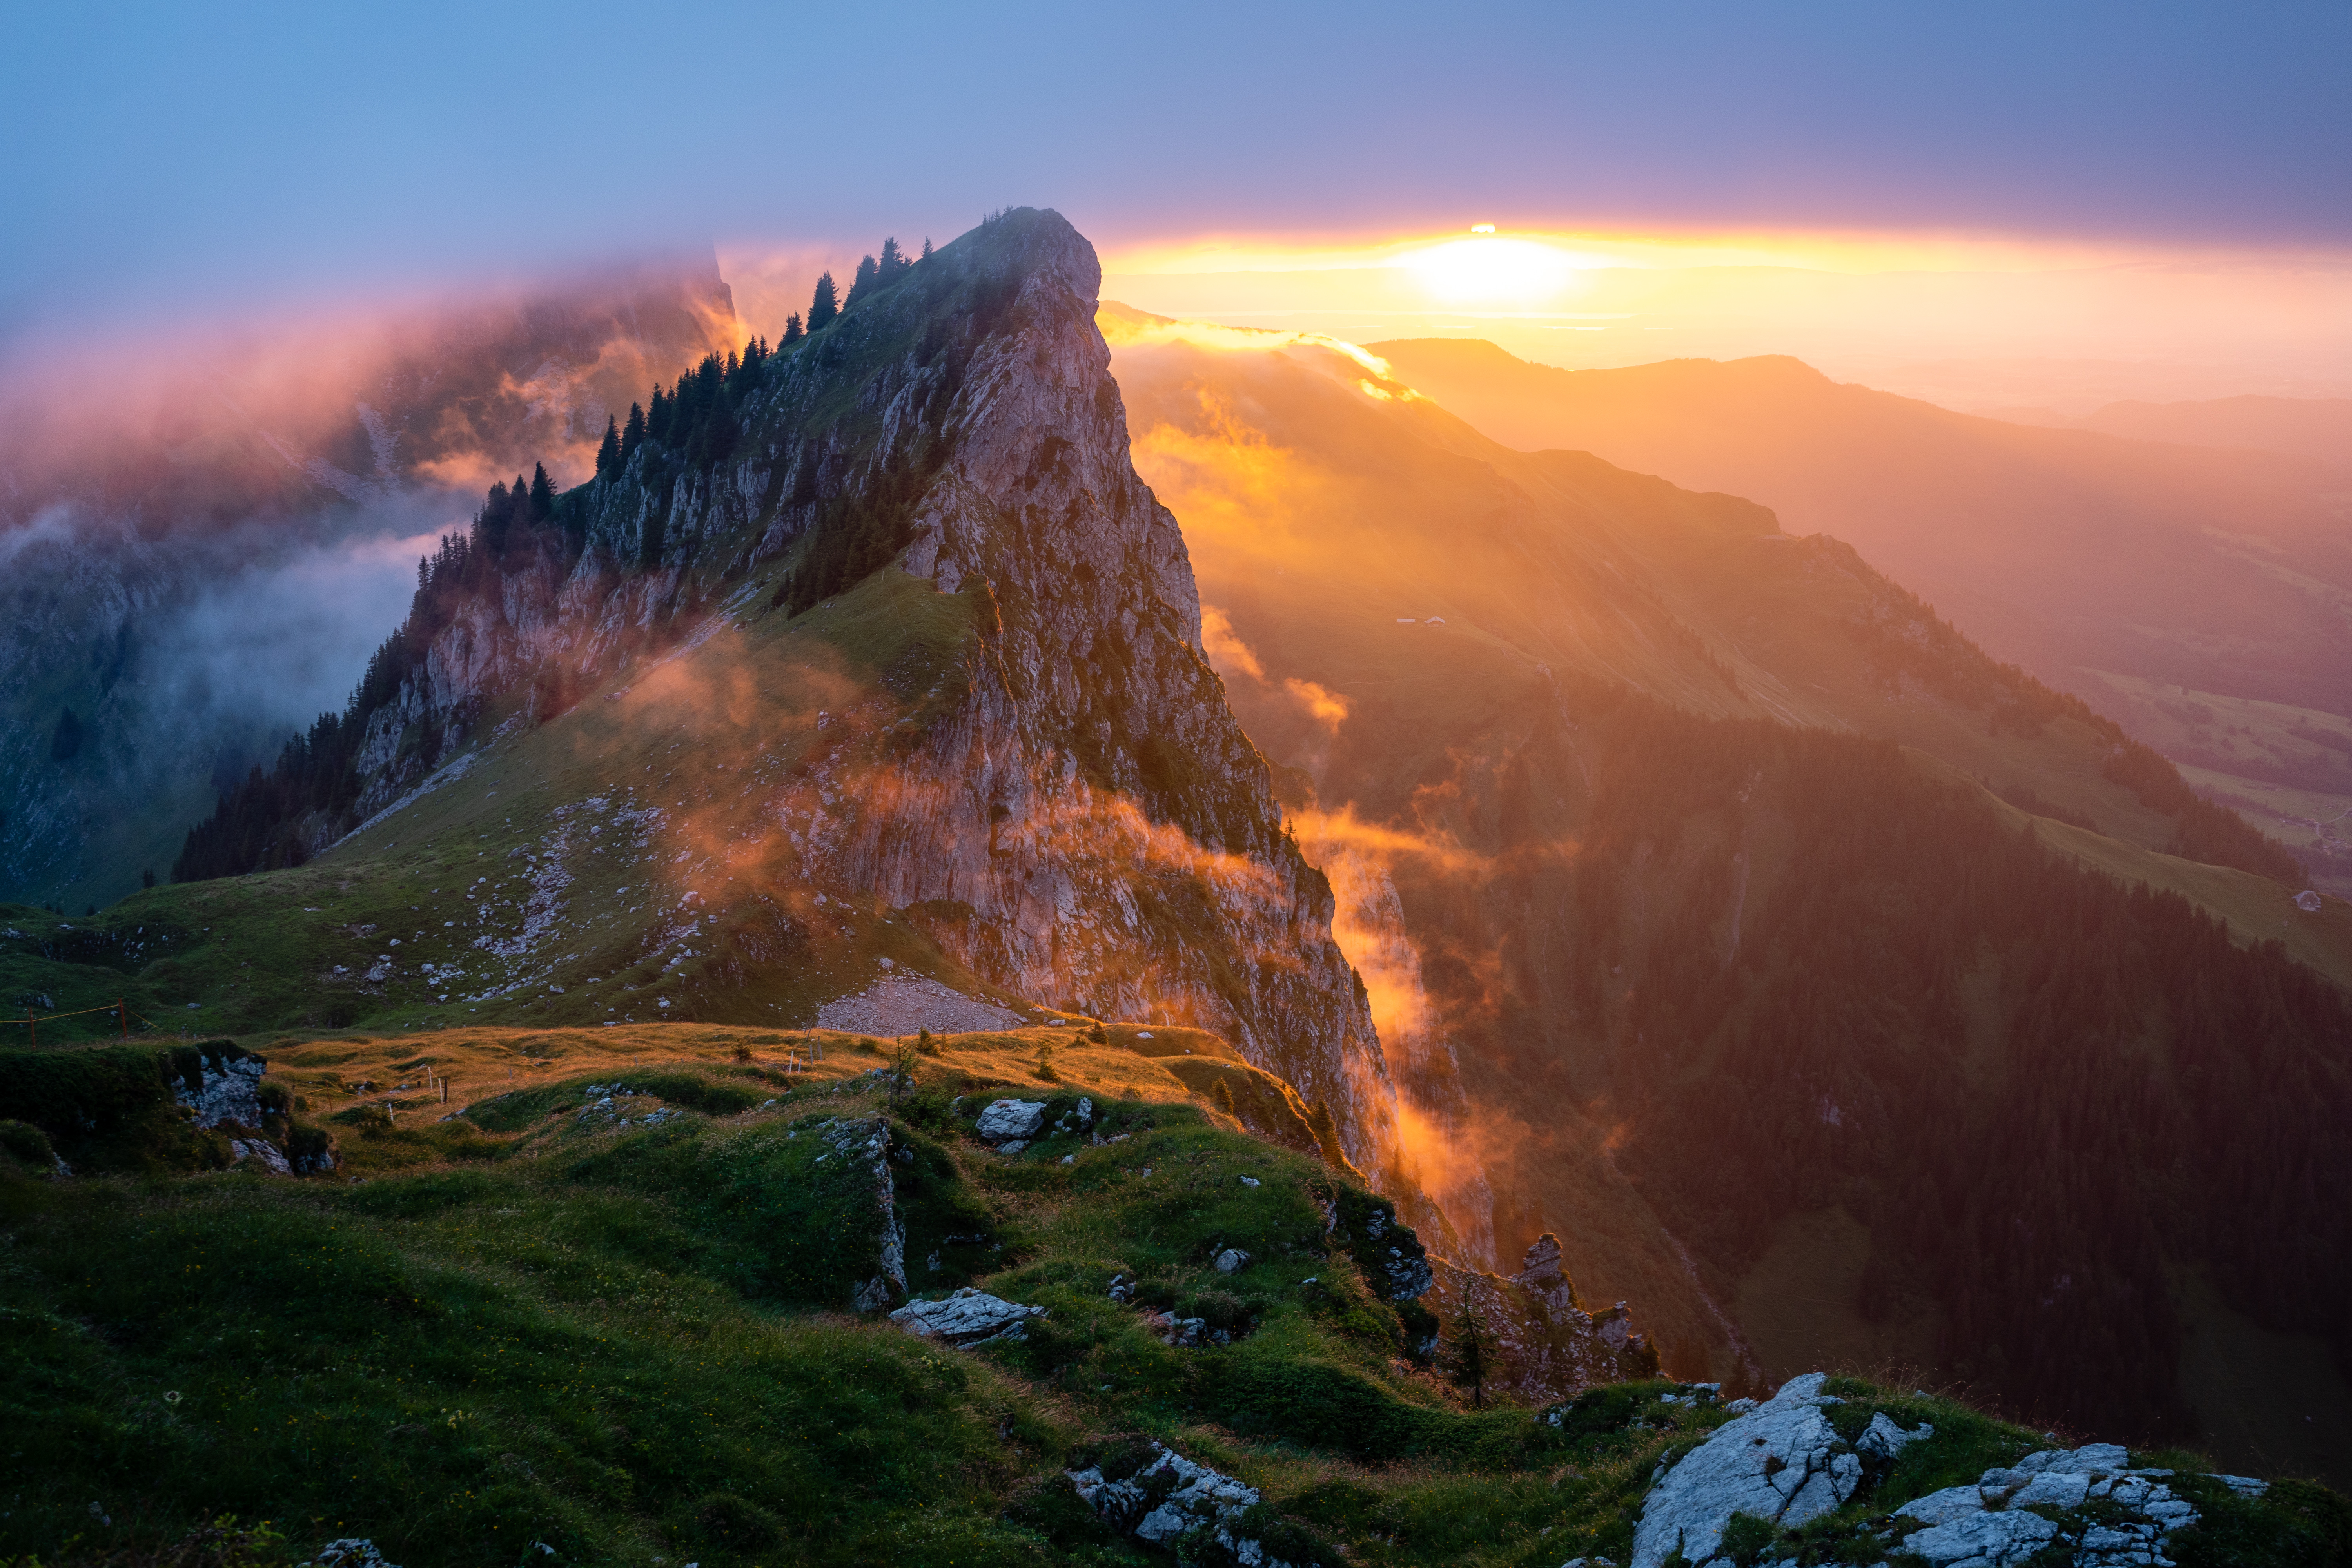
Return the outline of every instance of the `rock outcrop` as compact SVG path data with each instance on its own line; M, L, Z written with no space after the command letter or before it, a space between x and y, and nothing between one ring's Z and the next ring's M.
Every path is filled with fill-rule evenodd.
M972 1287L961 1288L943 1300L912 1301L890 1314L891 1321L919 1337L933 1338L960 1348L973 1348L1004 1338L1020 1338L1028 1319L1046 1313L1043 1307L1008 1301Z
M189 1111L195 1125L208 1130L226 1124L257 1130L264 1124L259 1091L267 1068L266 1059L224 1045L199 1047L193 1071L173 1086L175 1102Z
M1262 1500L1257 1490L1154 1441L1123 1444L1095 1465L1066 1472L1078 1495L1113 1529L1155 1546L1171 1547L1185 1537L1194 1538L1187 1561L1231 1563L1244 1568L1307 1568L1270 1552L1264 1541L1247 1532L1244 1516Z
M1332 891L1285 830L1266 765L1234 719L1201 644L1201 608L1179 525L1134 472L1122 404L1094 317L1100 272L1090 246L1056 214L1024 209L991 221L866 296L824 331L766 361L731 414L730 454L718 461L646 442L621 473L568 499L585 534L578 557L518 556L496 587L453 608L369 730L367 809L390 805L461 743L494 698L574 689L767 612L738 579L766 584L787 557L803 574L849 530L891 542L881 559L948 597L965 632L947 667L881 674L880 688L824 721L791 773L769 783L756 816L776 847L766 873L782 884L860 889L892 909L957 911L923 920L929 937L990 984L1111 1016L1150 1017L1212 1029L1333 1112L1349 1158L1374 1171L1393 1143L1393 1092L1364 991L1330 935Z
M846 1161L861 1184L869 1184L877 1220L872 1273L855 1288L851 1303L858 1312L874 1312L905 1297L908 1289L905 1267L905 1228L897 1209L895 1179L890 1163L890 1129L887 1117L839 1119L817 1125L814 1134L831 1145L832 1156Z
M1487 1342L1486 1386L1538 1405L1563 1400L1593 1384L1658 1375L1658 1360L1646 1337L1633 1328L1623 1303L1596 1313L1585 1310L1562 1267L1558 1238L1548 1233L1528 1249L1522 1271L1507 1279L1464 1268L1442 1258L1429 1260L1433 1287L1421 1299L1449 1327L1474 1319Z
M2009 1466L1985 1469L1976 1481L1933 1491L1858 1521L1838 1561L1870 1562L1854 1549L1933 1568L2012 1568L2027 1563L2064 1563L2072 1568L2169 1568L2169 1536L2199 1521L2198 1508L2168 1485L2173 1470L2132 1468L2121 1446L2102 1444L2033 1453ZM1908 1449L1935 1439L1930 1423L1906 1429L1879 1410L1849 1445L1823 1412L1844 1402L1822 1392L1826 1375L1816 1373L1790 1380L1769 1400L1737 1415L1662 1473L1645 1500L1635 1536L1632 1568L1685 1563L1696 1568L1735 1561L1726 1535L1741 1515L1786 1531L1822 1518L1883 1484ZM1752 1540L1738 1549L1737 1560L1779 1565L1796 1561ZM2235 1476L2209 1477L2242 1495L2259 1496L2267 1483Z
M1826 1375L1814 1373L1789 1381L1771 1400L1727 1423L1668 1471L1645 1500L1632 1557L1633 1568L1658 1568L1678 1555L1696 1565L1714 1559L1725 1529L1735 1514L1748 1514L1782 1526L1796 1526L1835 1510L1853 1495L1863 1478L1863 1464L1822 1413L1822 1406L1839 1402L1821 1393Z
M1928 1525L1903 1539L1902 1548L1936 1568L1978 1563L1995 1568L2028 1562L2056 1542L2076 1568L2168 1568L2165 1542L2173 1532L2198 1521L2198 1510L2164 1483L2174 1473L2167 1469L2133 1469L2120 1445L2090 1445L2075 1449L2036 1452L2011 1467L1988 1468L1975 1483L1943 1489L1905 1503L1895 1512ZM2259 1495L2264 1482L2223 1476L2231 1489ZM2072 1521L2063 1517L2088 1507L2098 1516Z

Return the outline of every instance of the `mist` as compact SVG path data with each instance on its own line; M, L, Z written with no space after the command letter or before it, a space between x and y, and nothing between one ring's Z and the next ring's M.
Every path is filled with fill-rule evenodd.
M272 561L257 562L203 581L188 600L165 611L145 640L142 672L161 704L181 715L209 714L215 727L297 730L327 710L341 710L362 674L369 656L400 623L415 588L416 561L437 544L440 530L407 534L388 529L358 532L334 543L304 543Z

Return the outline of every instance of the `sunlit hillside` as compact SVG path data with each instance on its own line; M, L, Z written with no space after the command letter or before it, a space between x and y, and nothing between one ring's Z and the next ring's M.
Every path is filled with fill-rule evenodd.
M2086 431L2032 427L1976 417L1830 379L1792 359L1677 360L1622 369L1570 372L1527 363L1479 341L1417 340L1374 344L1403 381L1511 448L1581 450L1694 489L1730 491L1764 504L1791 533L1826 532L1846 542L1988 648L2064 689L2102 696L2094 670L2110 670L2167 683L2344 713L2352 649L2340 607L2352 584L2339 468L2307 457L2165 445Z

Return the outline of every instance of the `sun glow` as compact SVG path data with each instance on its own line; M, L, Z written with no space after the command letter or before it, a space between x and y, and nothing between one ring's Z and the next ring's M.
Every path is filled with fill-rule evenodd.
M1581 258L1540 240L1498 236L1490 226L1480 226L1468 237L1405 254L1400 259L1434 300L1448 304L1528 308L1552 300L1572 289Z

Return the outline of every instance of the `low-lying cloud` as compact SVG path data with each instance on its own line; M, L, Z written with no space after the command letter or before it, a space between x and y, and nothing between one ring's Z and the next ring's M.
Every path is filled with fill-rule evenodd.
M271 728L299 728L324 711L341 710L373 651L402 621L415 586L416 561L438 544L438 531L406 535L389 530L330 543L307 543L278 557L204 579L188 598L164 611L144 637L141 670L159 705L184 716L191 710L213 710L227 724L257 723Z

